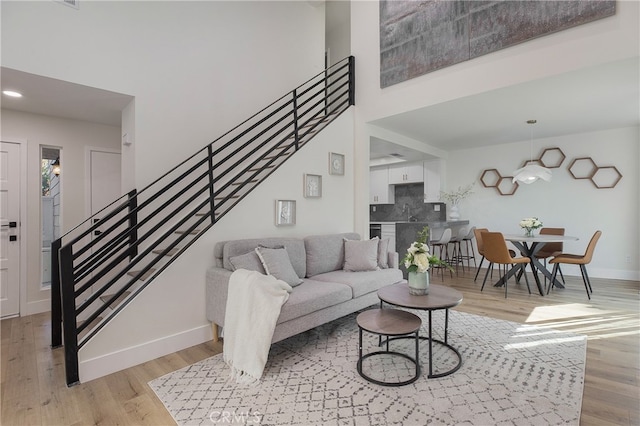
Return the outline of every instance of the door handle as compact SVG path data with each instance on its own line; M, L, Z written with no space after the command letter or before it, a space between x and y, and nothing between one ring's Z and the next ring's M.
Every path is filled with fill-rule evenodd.
M9 222L8 224L4 224L0 226L2 227L15 228L17 227L17 222L13 221L15 222Z

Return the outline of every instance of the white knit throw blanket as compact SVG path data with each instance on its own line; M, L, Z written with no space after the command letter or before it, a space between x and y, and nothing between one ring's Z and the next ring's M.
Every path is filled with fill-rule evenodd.
M267 360L273 334L282 305L286 302L292 289L290 285L269 275L264 275L258 272L239 269L232 273L229 283L224 328L224 335L223 354L224 360L231 369L231 379L235 379L239 383L256 383L261 377Z

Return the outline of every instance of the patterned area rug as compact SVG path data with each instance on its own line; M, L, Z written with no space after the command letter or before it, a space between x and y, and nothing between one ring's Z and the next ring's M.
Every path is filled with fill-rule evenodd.
M462 354L463 364L457 372L442 378L428 379L428 341L420 341L422 374L416 382L402 387L379 386L365 380L357 372L358 334L355 313L273 345L262 380L255 386L239 385L228 380L229 371L220 354L154 380L148 383L179 425L244 424L277 425L511 425L542 425L579 424L584 378L586 336L457 312L450 310L448 342ZM414 372L413 366L398 356L381 355L367 358L363 364L363 371L377 379L387 381L407 380ZM449 370L458 361L452 351L435 343L433 355L435 373ZM434 338L443 339L444 312L433 313ZM391 341L391 349L410 354L415 352L412 340ZM364 333L363 353L377 350L378 337ZM421 335L426 335L427 313L412 310L424 319Z

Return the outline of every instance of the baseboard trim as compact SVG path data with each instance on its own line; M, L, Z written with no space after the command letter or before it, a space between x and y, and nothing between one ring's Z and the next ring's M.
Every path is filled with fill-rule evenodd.
M37 301L28 302L26 306L26 312L21 314L21 316L31 315L51 311L51 299L46 299Z
M158 358L207 341L212 339L212 333L210 325L206 324L196 328L131 347L90 359L82 360L82 349L80 352L79 372L80 380L83 383Z

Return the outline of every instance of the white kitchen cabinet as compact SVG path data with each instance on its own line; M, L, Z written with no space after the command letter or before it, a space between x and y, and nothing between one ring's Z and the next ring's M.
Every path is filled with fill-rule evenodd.
M388 168L386 167L374 168L370 168L370 180L369 184L370 188L370 204L395 204L395 196L394 187L389 185L389 181Z
M396 232L395 227L395 223L388 224L384 223L381 226L381 239L389 238L389 242L388 251L396 251L395 249L396 243L395 238ZM399 257L401 258L405 255L403 254Z
M443 202L440 198L441 184L442 182L441 175L443 171L443 160L439 159L429 160L423 162L424 168L423 167L424 179L424 202L432 203Z
M414 163L404 163L394 164L389 166L389 185L399 184L416 183L423 182L423 162L416 162Z

